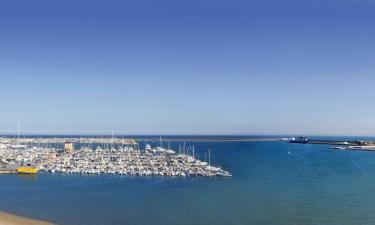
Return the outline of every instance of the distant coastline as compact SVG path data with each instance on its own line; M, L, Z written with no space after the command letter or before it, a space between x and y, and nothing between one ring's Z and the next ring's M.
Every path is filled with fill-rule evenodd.
M277 135L273 136L266 136L256 135L252 136L242 135L113 135L115 136L107 135L66 135L22 135L20 140L23 142L27 142L35 138L40 138L51 139L50 142L62 142L66 141L65 139L73 140L74 139L78 139L84 142L94 142L98 140L102 140L110 139L119 140L129 142L125 144L136 144L136 140L141 141L159 142L160 140L168 142L169 141L178 141L215 142L243 142L276 141L280 141L286 138L286 136ZM9 135L0 135L0 139L17 139L17 136L7 134Z
M263 141L261 142L268 141L281 141L282 139L283 138L269 137L264 137L260 138L252 137L208 137L204 136L200 137L199 136L195 137L186 137L180 136L182 137L163 137L162 141L186 141L207 142L258 142ZM154 142L160 141L160 137L148 137L144 138L138 138L138 140L143 141L156 141Z
M0 224L3 225L53 225L53 224L48 222L32 219L21 216L16 215L3 212L0 212Z

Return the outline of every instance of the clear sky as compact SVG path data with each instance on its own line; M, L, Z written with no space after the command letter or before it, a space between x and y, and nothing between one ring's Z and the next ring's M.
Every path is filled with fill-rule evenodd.
M112 130L117 134L317 134L340 135L375 135L375 1L367 0L253 0L242 1L238 0L131 0L2 0L0 6L0 133L14 133L18 120L24 133L42 133L51 134L66 133L109 134Z

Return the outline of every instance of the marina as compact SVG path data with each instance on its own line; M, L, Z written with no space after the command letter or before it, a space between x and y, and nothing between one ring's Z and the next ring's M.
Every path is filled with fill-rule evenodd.
M375 1L253 0L216 1L188 0L95 1L89 0L60 1L42 0L0 0L1 45L0 52L1 103L0 118L0 225L375 225L375 122L371 103L375 97L374 87L375 29Z
M190 155L182 154L177 154L172 150L158 147L158 148L142 151L134 149L131 146L117 149L103 149L99 148L95 149L84 148L81 152L61 158L41 167L47 171L65 173L92 174L108 174L127 175L150 176L231 176L229 172L225 171L218 167L215 167L206 162L197 159Z
M133 145L138 141L126 139L111 138L91 139L87 138L73 139L50 138L46 140L42 138L29 139L23 140L3 139L1 143L0 154L0 169L1 173L10 173L35 174L41 171L54 173L97 174L127 175L140 176L177 176L181 177L194 176L212 177L213 176L231 176L231 174L219 167L211 165L211 151L209 148L206 155L208 155L208 162L200 160L196 156L194 146L180 145L178 152L174 151L170 147L164 148L160 138L160 146L156 147L146 144L144 149L140 149L138 145ZM65 141L63 148L59 148L61 141ZM75 143L71 140L80 141ZM54 140L56 143L49 143ZM44 147L41 143L47 144ZM77 150L75 146L79 147Z
M375 191L375 153L362 151L338 151L329 149L330 146L314 144L299 145L282 142L187 142L186 146L195 145L195 157L204 159L204 153L211 147L211 163L229 168L233 176L229 178L215 177L193 177L118 175L84 175L77 173L39 172L34 176L13 174L0 176L0 189L1 193L0 210L15 214L63 225L117 225L121 224L138 225L166 225L205 224L209 225L250 224L262 225L269 224L288 225L292 224L307 225L315 224L332 225L371 225L375 219L375 215L371 213L375 205L374 199ZM179 152L179 143L171 143L171 148ZM145 151L144 144L140 149ZM364 217L363 213L369 216Z

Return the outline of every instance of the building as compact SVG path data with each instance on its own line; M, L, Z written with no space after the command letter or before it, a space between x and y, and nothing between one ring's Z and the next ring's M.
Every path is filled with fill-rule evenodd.
M74 146L73 142L65 142L64 145L64 152L68 154L73 152L74 150Z
M56 159L57 156L55 152L50 152L47 157L48 160L52 160Z

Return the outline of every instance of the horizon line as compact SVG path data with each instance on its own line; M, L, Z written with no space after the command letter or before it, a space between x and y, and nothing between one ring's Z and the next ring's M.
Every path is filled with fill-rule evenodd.
M118 136L127 137L151 136L160 137L169 136L167 137L174 136L249 136L278 137L283 138L303 136L310 137L375 137L375 135L358 135L336 134L263 134L259 133L259 134L250 133L246 134L242 133L224 133L214 134L216 133L199 134L185 133L173 134L167 133L169 134L146 133L141 134L113 134L114 137ZM25 134L20 134L21 137L30 136L86 136L84 137L91 136L112 136L112 134L96 133L98 134L80 133L75 133L77 134L71 133L27 133ZM12 136L17 136L16 132L12 134L8 133L0 133L0 137L7 136L7 137Z

